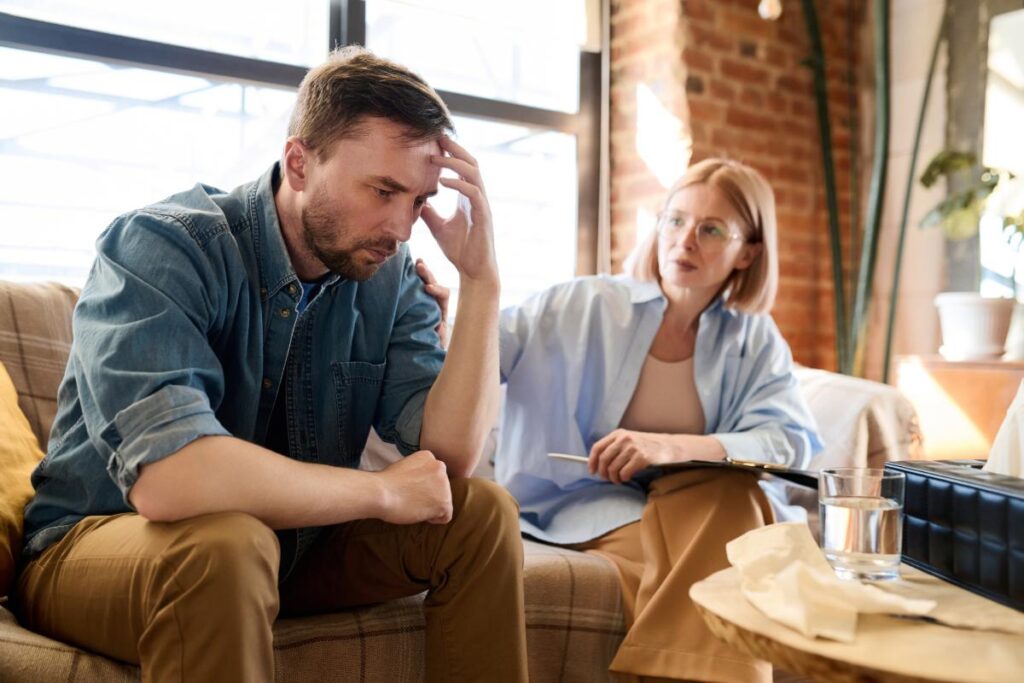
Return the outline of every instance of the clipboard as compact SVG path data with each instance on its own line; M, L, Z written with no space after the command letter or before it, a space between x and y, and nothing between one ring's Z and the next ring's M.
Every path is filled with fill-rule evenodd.
M777 464L757 461L728 458L722 461L690 461L656 466L649 469L656 469L666 473L695 468L724 468L737 470L750 471L757 474L767 474L817 491L819 483L818 472L800 470Z
M652 478L673 472L697 468L724 468L748 471L758 474L766 474L795 483L801 486L817 490L819 478L816 472L795 469L782 465L757 461L728 458L722 461L709 461L697 460L653 466L642 471L646 478ZM548 457L584 464L588 463L588 458L584 456L561 453L548 453Z

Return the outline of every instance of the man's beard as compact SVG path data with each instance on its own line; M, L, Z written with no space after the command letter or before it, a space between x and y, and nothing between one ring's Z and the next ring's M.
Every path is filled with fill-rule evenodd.
M384 263L364 263L353 257L361 249L371 249L384 252L390 257L397 251L398 245L394 240L365 240L348 245L343 249L330 247L339 242L344 243L349 231L346 218L337 211L332 211L322 191L315 193L310 204L302 209L303 239L308 250L332 272L344 278L355 281L365 281L374 275Z

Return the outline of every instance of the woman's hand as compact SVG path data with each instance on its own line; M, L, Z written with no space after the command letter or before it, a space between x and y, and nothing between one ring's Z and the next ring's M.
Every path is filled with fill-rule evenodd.
M439 284L436 278L422 259L417 259L415 265L417 274L424 284L425 291L436 300L440 309L441 320L435 329L440 338L442 348L447 349L449 338L449 329L447 317L451 290Z
M635 474L646 467L691 461L713 461L724 460L728 454L718 439L708 435L686 434L663 434L617 429L594 444L589 457L588 467L591 474L596 474L616 484L620 484L630 480Z
M675 435L640 432L623 429L617 429L595 443L590 453L588 467L591 474L596 474L616 484L628 481L638 472L646 467L681 461L687 459L676 442L679 436Z

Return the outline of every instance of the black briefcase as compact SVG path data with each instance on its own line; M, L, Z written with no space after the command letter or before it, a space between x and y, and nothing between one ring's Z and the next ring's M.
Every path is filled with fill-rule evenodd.
M947 460L943 461L904 461L887 463L884 469L904 473L906 477L902 557L904 562L983 596L1024 611L1024 480L982 471L983 460Z

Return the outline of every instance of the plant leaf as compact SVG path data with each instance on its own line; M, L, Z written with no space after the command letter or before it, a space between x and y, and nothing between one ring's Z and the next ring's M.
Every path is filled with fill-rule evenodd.
M927 213L919 222L919 227L924 228L932 228L937 226L941 223L943 215L939 207L937 205Z
M929 211L919 223L920 227L933 227L944 223L953 213L971 210L976 214L980 214L981 202L976 196L976 190L972 188L951 195L939 203ZM961 234L963 230L957 229L955 234ZM963 220L962 216L957 220Z
M942 228L947 237L952 240L962 240L970 238L978 232L980 214L978 205L972 204L955 210L943 218Z
M942 150L931 160L919 180L924 187L929 188L942 176L951 174L958 171L970 169L976 164L976 156L972 153L953 150Z
M1022 211L1015 215L1008 215L1003 217L1003 229L1008 232L1009 232L1011 237L1015 235L1020 236L1024 239L1024 211Z

